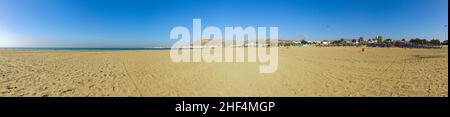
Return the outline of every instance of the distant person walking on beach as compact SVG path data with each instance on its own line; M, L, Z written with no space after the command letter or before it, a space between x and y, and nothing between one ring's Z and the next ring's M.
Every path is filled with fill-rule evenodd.
M362 52L365 52L365 47L362 47Z

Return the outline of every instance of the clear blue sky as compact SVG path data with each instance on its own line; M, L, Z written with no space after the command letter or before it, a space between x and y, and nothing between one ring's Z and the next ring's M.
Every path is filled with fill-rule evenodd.
M169 45L175 41L169 39L170 30L176 26L184 26L191 27L193 18L201 18L204 26L217 26L221 28L228 26L278 26L280 38L285 39L332 40L343 38L356 38L360 37L371 38L377 35L395 39L406 38L437 38L444 40L448 22L448 0L0 0L0 46L33 47L145 47L163 45Z

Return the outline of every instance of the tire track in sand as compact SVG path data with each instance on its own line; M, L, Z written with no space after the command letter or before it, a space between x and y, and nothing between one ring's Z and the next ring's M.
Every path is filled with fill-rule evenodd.
M128 61L128 59L124 59L126 60L122 62L123 68L125 72L126 73L128 78L131 80L133 85L135 89L138 93L139 97L143 97L142 94L142 93L138 87L137 88L137 84L134 77L130 75L130 74L125 64L125 61L129 62Z

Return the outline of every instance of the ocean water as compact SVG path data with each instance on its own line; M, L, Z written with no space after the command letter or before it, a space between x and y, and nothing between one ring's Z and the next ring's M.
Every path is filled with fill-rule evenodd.
M172 48L0 48L0 50L56 50L73 51L116 51L133 50L169 50Z

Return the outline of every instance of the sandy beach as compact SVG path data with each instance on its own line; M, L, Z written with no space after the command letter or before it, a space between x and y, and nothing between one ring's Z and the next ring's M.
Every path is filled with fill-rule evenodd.
M332 47L324 48L312 47L306 48L293 47L279 49L279 63L277 72L270 74L262 74L258 73L259 63L175 63L171 61L168 50L135 51L48 51L0 50L0 96L52 97L57 96L69 97L128 96L162 97L185 96L227 96L267 96L272 97L277 96L314 97L318 96L359 97L399 96L403 97L418 96L448 97L448 48L438 49L412 49L390 48L368 48L364 54L358 47Z

